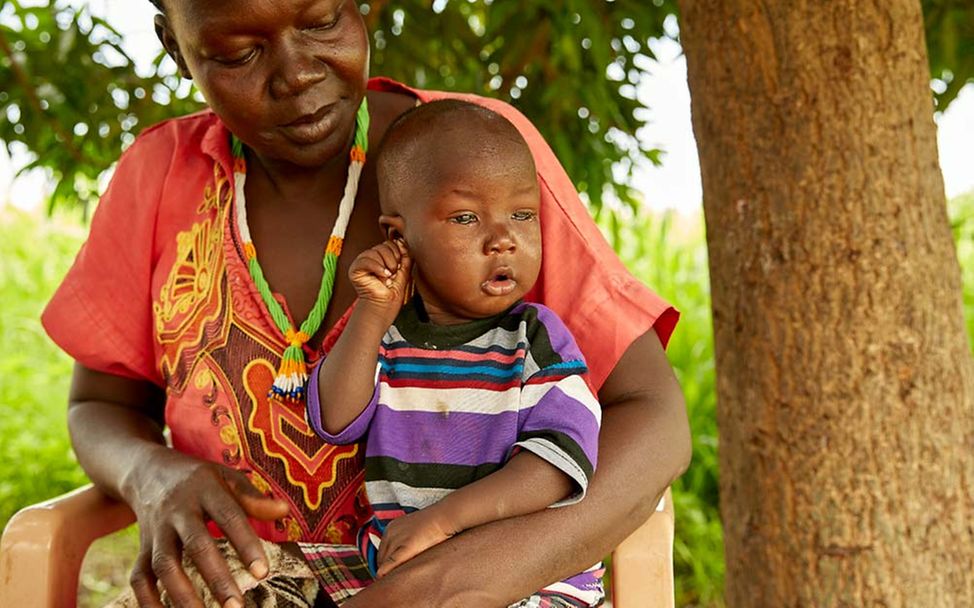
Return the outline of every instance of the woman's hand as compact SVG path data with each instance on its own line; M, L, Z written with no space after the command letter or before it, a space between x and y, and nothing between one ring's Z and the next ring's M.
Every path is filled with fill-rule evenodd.
M288 511L287 503L261 495L243 473L224 466L192 458L165 447L160 446L147 454L125 494L138 519L140 531L140 548L130 579L133 590L141 606L161 606L156 581L161 582L176 606L202 606L201 601L183 569L182 555L193 562L213 594L223 606L243 606L242 594L231 576L228 566L207 529L206 522L211 521L222 530L252 574L259 579L268 574L268 563L258 538L247 519L274 520L285 516Z
M161 581L176 606L203 606L182 568L182 554L187 553L222 606L242 606L242 596L205 525L211 520L228 536L241 558L257 577L267 572L267 559L246 517L269 520L286 516L288 504L260 495L244 475L223 466L189 457L166 447L161 425L166 393L155 385L92 370L76 363L73 376L67 421L78 460L92 481L105 492L126 502L136 513L140 529L140 549L130 581L141 607L162 607L156 582Z
M410 279L411 260L406 247L402 240L388 240L361 253L352 263L349 270L349 277L361 303L372 305L394 318L407 296Z

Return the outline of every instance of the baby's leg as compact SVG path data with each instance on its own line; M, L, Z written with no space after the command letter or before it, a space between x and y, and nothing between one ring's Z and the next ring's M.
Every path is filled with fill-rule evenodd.
M602 605L603 601L599 600L597 604L591 604L578 600L571 599L559 596L555 596L540 594L535 594L512 605L508 608L589 608Z

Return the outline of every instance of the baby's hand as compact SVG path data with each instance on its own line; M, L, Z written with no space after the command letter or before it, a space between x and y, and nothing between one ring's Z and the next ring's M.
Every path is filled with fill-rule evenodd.
M352 263L349 270L349 277L361 301L377 305L383 309L398 311L402 304L409 285L411 261L404 243L400 240L393 241L388 240L361 253Z
M381 578L400 565L424 551L448 539L457 532L434 506L399 517L388 524L380 544L377 558L378 564L377 576Z

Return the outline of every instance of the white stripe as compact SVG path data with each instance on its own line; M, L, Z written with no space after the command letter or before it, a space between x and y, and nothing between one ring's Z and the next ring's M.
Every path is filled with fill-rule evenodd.
M562 582L558 582L544 588L544 590L569 596L586 603L589 605L595 605L603 596L605 592L590 590L583 590L568 584Z
M596 419L597 423L601 424L601 409L598 401L581 375L573 374L554 384L529 384L524 386L521 392L522 407L527 408L539 402L550 389L557 388L570 397L583 404Z
M497 414L509 411L518 411L520 403L520 387L513 387L504 391L495 391L466 388L451 388L391 387L385 382L380 382L379 403L397 411L408 411L446 413L466 413Z
M374 504L389 503L396 503L406 507L421 509L435 504L451 493L453 489L433 488L415 488L399 482L391 481L370 481L365 483L369 502Z

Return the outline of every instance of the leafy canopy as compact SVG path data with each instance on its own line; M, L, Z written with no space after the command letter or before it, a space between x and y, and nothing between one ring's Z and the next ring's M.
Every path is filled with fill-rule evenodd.
M653 58L648 39L668 36L664 22L676 15L676 0L523 0L518 2L483 0L373 0L359 4L372 36L372 71L424 88L465 91L501 98L515 105L538 127L579 189L597 211L610 199L635 207L639 197L628 185L635 163L644 160L659 164L662 151L639 145L634 135L647 121L635 93ZM28 5L20 0L5 0L0 14L0 138L7 147L20 143L36 158L27 168L45 167L58 183L49 205L87 207L97 198L98 180L142 128L164 119L199 109L202 101L175 74L161 53L150 75L137 74L116 30L88 12L46 0ZM942 90L937 96L941 109L952 100L962 85L974 78L974 11L972 0L923 0L932 69Z

